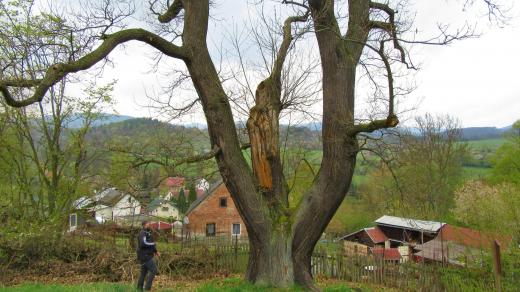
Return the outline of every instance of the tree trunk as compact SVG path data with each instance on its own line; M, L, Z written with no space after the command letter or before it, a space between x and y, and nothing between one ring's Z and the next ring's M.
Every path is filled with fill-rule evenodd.
M265 242L259 242L250 238L250 248L249 261L246 276L247 280L260 286L277 287L291 287L294 283L294 273L292 257L292 239L289 233L281 231L270 232L269 236L270 240Z

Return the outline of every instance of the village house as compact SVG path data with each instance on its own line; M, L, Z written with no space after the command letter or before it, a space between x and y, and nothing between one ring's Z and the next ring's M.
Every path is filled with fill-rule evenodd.
M390 248L389 238L377 227L373 227L365 228L360 230L344 236L338 239L343 241L344 250L348 254L355 254L368 255L371 248L382 247Z
M108 220L116 221L120 217L124 217L137 215L141 213L141 203L130 194L126 194L116 188L107 188L94 197L97 199L95 200L96 206L92 209L94 212L94 216L99 223Z
M173 199L178 199L181 189L183 190L186 198L188 198L189 194L189 190L186 184L186 179L183 177L167 177L161 184L163 188L166 188L166 194L163 198L164 200L169 201ZM195 188L196 192L198 198L204 195L207 190L208 190L209 186L208 182L203 178L198 181Z
M191 205L186 213L185 226L188 236L195 237L216 237L218 236L238 238L247 238L247 231L244 224L232 199L228 190L223 182L218 182L211 187L204 195L200 197Z
M411 259L410 257L413 253L414 246L427 242L435 238L435 237L444 223L433 221L427 221L385 215L375 220L376 226L360 230L344 236L340 238L343 242L345 253L350 254L382 256L386 261L394 261L405 262Z
M92 198L86 197L80 197L79 199L75 200L72 204L71 212L69 214L69 231L74 231L79 227L77 226L82 226L89 223L94 221L93 215L89 212L88 208L93 206L94 202Z
M169 201L173 199L173 198L177 199L180 191L181 189L185 189L185 179L184 177L180 177L176 176L178 177L168 177L161 183L161 187L166 188L166 193L167 193L164 199Z
M493 240L497 238L506 246L510 244L512 238L507 238L488 235L472 229L459 227L440 222L419 220L385 215L375 220L376 226L359 230L340 238L343 242L345 253L352 255L371 255L383 257L387 261L395 261L404 262L410 260L431 262L435 261L459 265L465 265L472 262L477 262L482 260L483 251L489 251Z
M169 201L160 198L156 198L149 203L147 207L147 211L148 215L155 217L168 219L174 221L180 219L180 214L178 208Z
M445 223L433 221L429 221L406 218L385 215L375 220L377 226L389 239L390 243L390 247L397 247L406 244L414 245L418 244L422 244L435 238L441 228Z
M69 231L75 231L79 225L80 226L90 221L99 223L103 223L107 221L119 221L125 218L133 217L139 215L141 211L141 203L131 195L123 193L115 188L107 188L91 197L82 197L73 202L72 207L72 211L69 215Z

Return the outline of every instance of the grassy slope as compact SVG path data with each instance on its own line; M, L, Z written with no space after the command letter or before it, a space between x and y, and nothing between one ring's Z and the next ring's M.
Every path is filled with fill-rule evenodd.
M467 141L467 142L470 146L471 147L477 149L488 148L495 149L499 147L501 145L506 142L506 139L502 138L498 138L500 139L495 139L477 140Z

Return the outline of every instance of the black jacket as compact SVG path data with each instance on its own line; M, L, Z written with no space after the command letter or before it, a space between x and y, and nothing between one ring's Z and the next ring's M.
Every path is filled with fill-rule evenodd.
M142 229L139 233L138 239L137 256L138 260L143 263L153 258L154 255L157 251L156 247L156 243L153 238L151 231L148 229Z

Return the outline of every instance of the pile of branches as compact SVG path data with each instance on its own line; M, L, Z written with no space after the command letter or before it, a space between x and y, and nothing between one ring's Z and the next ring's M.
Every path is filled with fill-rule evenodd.
M11 238L0 237L0 282L9 285L28 281L47 282L69 282L76 278L80 282L95 282L99 281L116 282L124 282L135 281L139 272L139 265L134 251L112 245L82 240L70 236L60 235L62 236L40 234L28 236L18 236L15 240ZM210 257L198 254L190 255L164 252L158 260L159 273L173 278L202 279L215 275L217 271L215 264L215 260Z

